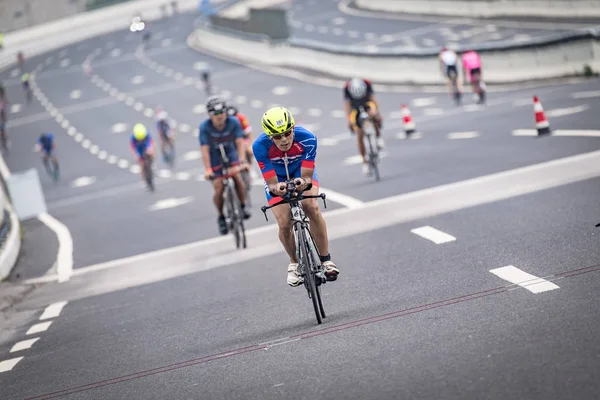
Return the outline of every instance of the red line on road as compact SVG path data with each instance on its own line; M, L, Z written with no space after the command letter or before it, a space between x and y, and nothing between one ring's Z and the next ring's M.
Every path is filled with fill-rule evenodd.
M252 345L219 353L142 371L75 387L65 389L25 399L30 400L38 399L43 400L56 398L72 394L145 377L174 370L244 354L268 348L268 345ZM299 338L308 339L323 335L384 321L391 319L440 308L507 292L513 284L477 292L453 298L383 314L311 331L288 337L287 339ZM600 271L600 264L590 266L562 272L551 276L565 278Z

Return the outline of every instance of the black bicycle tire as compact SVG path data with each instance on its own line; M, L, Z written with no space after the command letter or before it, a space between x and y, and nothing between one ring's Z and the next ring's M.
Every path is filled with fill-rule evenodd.
M149 160L148 156L145 156L144 161L144 175L149 189L150 189L153 193L155 189L153 179L153 173L150 161Z
M377 163L375 161L375 157L373 156L378 156L378 155L373 149L373 145L371 141L371 135L367 135L367 140L369 148L369 164L372 171L374 172L375 180L378 181L380 180L380 175L378 169Z
M326 316L322 300L321 293L321 289L322 284L318 284L320 285L316 285L316 289L317 297L319 308L322 318L326 318ZM315 242L310 231L307 226L306 233L306 237L310 240L314 247L314 250L310 252L311 256L311 258L313 258L313 262L315 262L314 257L318 257L319 252L318 251L318 247Z
M313 306L313 307L318 324L322 324L321 310L320 310L318 302L318 297L314 273L310 265L305 265L304 272L305 272L304 279L307 284L307 289L309 293ZM299 233L299 237L298 244L300 247L300 257L299 262L311 263L310 262L309 250L307 244L307 239L305 235L304 229L300 229Z

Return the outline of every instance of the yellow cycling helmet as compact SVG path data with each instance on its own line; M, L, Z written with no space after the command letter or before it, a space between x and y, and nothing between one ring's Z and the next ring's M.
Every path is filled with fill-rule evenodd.
M138 123L133 127L134 136L136 140L141 140L145 139L147 135L147 131L144 125L140 123Z
M266 135L270 137L278 134L282 134L292 129L295 125L295 121L293 116L290 111L283 107L275 107L266 111L263 116L261 122L262 128Z
M21 78L23 82L25 82L29 80L29 75L28 73L24 73Z

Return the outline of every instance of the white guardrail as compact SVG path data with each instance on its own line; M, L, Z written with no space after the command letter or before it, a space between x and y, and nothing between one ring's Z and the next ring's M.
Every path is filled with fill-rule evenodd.
M465 17L501 17L518 16L575 18L580 17L600 17L600 1L596 0L469 0L375 0L355 0L354 3L359 9L382 12L423 14Z
M295 67L311 70L344 79L354 76L361 76L383 83L428 85L446 83L440 72L436 54L378 54L346 46L329 46L321 44L296 41L279 43L271 43L267 40L258 40L235 34L204 27L193 32L188 39L188 45L196 49L222 55L239 62L278 67ZM583 73L584 66L588 65L595 71L600 70L600 42L596 36L581 39L537 46L491 49L481 53L484 79L488 83L510 83L571 76Z

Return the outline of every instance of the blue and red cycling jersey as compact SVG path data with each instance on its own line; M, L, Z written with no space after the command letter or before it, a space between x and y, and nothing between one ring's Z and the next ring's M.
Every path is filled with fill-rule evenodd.
M148 134L145 139L144 139L140 141L136 140L134 135L131 135L130 141L130 145L131 147L136 153L139 157L142 157L145 153L148 148L152 147L153 142L151 136Z
M291 179L301 177L301 168L314 169L312 181L313 186L318 186L318 178L315 167L315 162L317 151L317 138L312 132L300 126L294 127L294 141L290 149L286 152L279 150L270 138L263 132L255 141L252 146L254 155L265 181L276 176L279 182L285 181L287 177L284 162L285 155L287 155L288 163L288 169ZM270 205L276 203L280 198L274 198L269 194L265 184L265 188L267 199Z

